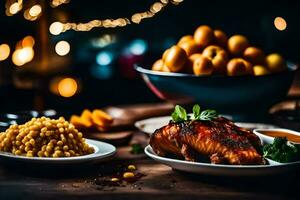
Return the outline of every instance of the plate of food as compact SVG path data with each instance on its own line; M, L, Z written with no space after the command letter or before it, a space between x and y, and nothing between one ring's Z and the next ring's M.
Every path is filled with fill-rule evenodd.
M193 116L187 115L185 109L177 105L172 115L172 120L168 123L155 131L151 136L150 143L144 150L147 155L155 160L178 170L195 173L213 175L245 176L258 175L268 175L288 172L299 168L300 162L300 152L298 146L290 142L284 137L276 137L272 142L263 144L261 138L250 130L235 125L232 121L218 115L215 110L207 110L201 111L200 106L196 105L193 108Z
M115 154L116 148L110 144L98 141L83 138L83 134L74 127L74 125L68 122L62 116L58 119L52 119L45 117L38 118L33 118L24 124L19 125L15 124L10 126L5 132L0 133L0 158L9 159L13 159L21 161L40 163L44 163L67 164L100 161L107 159Z
M169 123L172 119L170 116L163 116L161 117L155 117L142 120L135 122L135 127L139 130L150 135L156 130ZM278 128L278 127L272 124L259 123L243 122L234 122L237 126L248 129L252 130L257 129L265 129ZM227 118L230 116L223 116Z

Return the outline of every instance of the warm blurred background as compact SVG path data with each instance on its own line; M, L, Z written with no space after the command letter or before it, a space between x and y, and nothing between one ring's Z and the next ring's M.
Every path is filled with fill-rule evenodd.
M175 43L181 36L193 32L200 24L207 24L213 27L222 29L229 35L237 33L244 34L257 46L261 47L268 53L277 52L283 55L287 60L298 63L300 58L300 34L299 19L300 1L285 0L219 1L214 0L208 1L186 0L178 5L170 4L152 18L143 20L140 24L131 24L125 27L109 28L95 28L87 32L69 30L63 33L60 22L87 22L94 19L105 19L123 17L130 17L133 13L145 11L155 2L154 0L134 1L125 0L121 1L101 1L91 0L79 1L71 0L70 2L62 0L47 1L39 0L8 0L0 2L0 106L1 112L34 109L42 109L53 108L63 111L79 111L86 107L91 108L112 105L129 104L160 101L148 88L133 68L133 64L157 57L168 47ZM291 91L293 95L297 95L297 91ZM79 27L79 29L88 29L88 27ZM54 3L64 3L58 6Z

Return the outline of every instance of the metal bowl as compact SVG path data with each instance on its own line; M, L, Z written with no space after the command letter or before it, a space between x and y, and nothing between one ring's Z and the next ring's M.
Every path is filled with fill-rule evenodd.
M206 76L196 76L191 74L160 72L150 70L135 64L135 69L139 72L149 88L150 88L155 95L164 100L170 101L175 103L180 102L193 103L197 102L202 106L209 108L215 108L220 112L232 114L247 113L257 113L261 111L264 112L274 104L285 98L293 80L295 72L298 68L296 64L288 63L288 70L281 73L271 74L260 76L224 76L220 75Z

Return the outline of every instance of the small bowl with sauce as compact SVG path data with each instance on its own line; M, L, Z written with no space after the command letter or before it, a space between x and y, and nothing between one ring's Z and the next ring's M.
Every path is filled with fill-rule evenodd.
M259 136L264 144L269 144L273 143L274 138L277 137L286 137L288 141L292 142L290 143L299 144L300 146L300 132L294 131L294 130L279 128L276 128L272 129L255 129L253 132L258 136Z

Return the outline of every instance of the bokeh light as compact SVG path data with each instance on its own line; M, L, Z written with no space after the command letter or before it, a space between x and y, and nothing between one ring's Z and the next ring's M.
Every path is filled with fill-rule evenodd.
M113 54L111 52L105 51L103 51L99 53L96 56L96 61L98 65L102 65L103 66L111 64L111 63L113 60Z
M71 97L75 95L77 91L78 87L78 85L75 79L71 78L65 78L61 80L60 80L58 84L58 92L61 96L66 97Z
M285 19L281 17L276 17L274 20L274 25L277 30L282 31L286 29L287 27L287 23Z
M33 47L35 43L35 41L33 37L31 36L25 36L27 37L23 38L22 43L22 47Z
M55 46L55 50L58 55L62 56L67 55L70 51L70 44L66 41L62 41L58 42Z
M19 3L16 2L12 4L9 8L9 12L12 14L14 14L18 13L21 9Z
M59 22L55 22L51 24L49 28L50 33L54 35L59 35L63 30L63 24Z
M15 65L20 66L21 66L31 61L34 57L34 52L32 48L30 47L26 47L24 48L15 50L15 51L12 56L12 60Z
M148 45L147 44L144 40L140 39L135 39L137 40L132 41L129 47L129 51L134 55L141 55L145 53L147 49Z
M71 0L51 0L50 3L52 7L56 7L62 4L70 3L68 2Z
M1 44L0 47L0 61L6 60L9 56L10 54L10 49L9 45L5 44Z
M104 34L104 35L98 38L92 39L92 41L91 42L93 47L98 48L102 48L107 46L115 42L116 42L116 36L111 34Z
M39 16L42 11L42 7L38 4L33 6L29 9L29 13L32 17L36 17Z
M29 10L28 9L24 11L23 15L25 19L30 21L34 21L35 20L31 20L35 18L37 19L37 17L33 17L29 14Z

